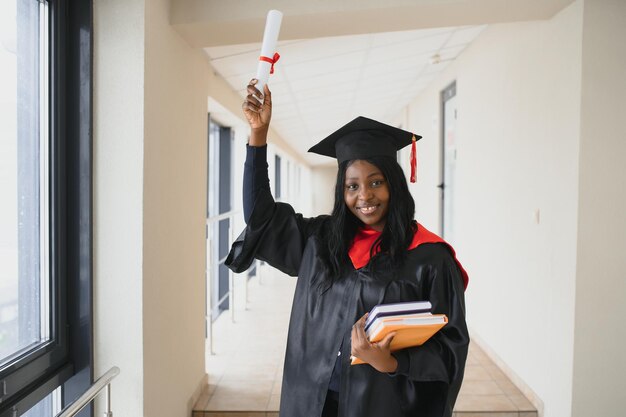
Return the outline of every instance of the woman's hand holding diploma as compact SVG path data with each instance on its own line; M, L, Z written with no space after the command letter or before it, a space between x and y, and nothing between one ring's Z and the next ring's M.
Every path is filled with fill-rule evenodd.
M398 364L396 359L391 355L390 344L396 332L392 332L379 342L369 342L364 329L366 319L369 313L367 313L353 325L351 336L351 355L357 357L370 365L380 372L392 373L396 371Z
M267 141L267 135L271 118L272 108L271 93L266 83L263 94L254 86L259 82L253 78L247 86L247 91L248 95L242 105L243 112L251 128L251 135L249 143L250 146L264 146ZM259 97L263 102L256 98Z

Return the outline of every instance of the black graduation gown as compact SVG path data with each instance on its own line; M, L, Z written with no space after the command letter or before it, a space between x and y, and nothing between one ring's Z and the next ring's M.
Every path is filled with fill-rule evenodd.
M287 204L275 202L267 189L259 190L247 227L232 246L226 264L235 272L245 272L255 258L266 262L289 275L298 277L291 314L284 369L280 411L280 417L320 417L326 398L328 386L340 346L344 352L341 356L341 385L339 399L339 417L424 416L450 416L462 381L469 340L465 319L464 288L460 270L446 246L438 243L423 244L409 251L407 259L401 270L392 275L385 266L385 255L381 256L374 275L367 266L357 270L353 268L330 285L321 285L326 274L321 257L325 231L329 227L328 216L305 218ZM349 360L351 329L354 323L377 304L429 299L432 304L434 314L446 314L449 320L447 325L422 346L397 352L398 360L404 362L405 374L388 374L379 372L367 364L351 366Z

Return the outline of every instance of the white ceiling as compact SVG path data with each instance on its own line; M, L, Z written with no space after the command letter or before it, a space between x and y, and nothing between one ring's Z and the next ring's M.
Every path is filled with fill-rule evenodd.
M413 99L471 43L486 26L482 25L320 38L279 42L278 49L281 57L268 84L272 92L273 104L272 128L312 165L328 164L328 158L306 153L310 147L347 122L360 115L390 123L396 121L402 109ZM255 76L260 48L260 43L204 48L214 69L244 98L248 81ZM433 65L430 59L438 53L442 62Z

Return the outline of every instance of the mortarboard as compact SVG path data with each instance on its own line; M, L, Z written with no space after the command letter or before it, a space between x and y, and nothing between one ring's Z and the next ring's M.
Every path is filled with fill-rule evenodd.
M422 137L412 133L368 118L360 116L345 125L309 149L309 152L336 158L339 164L347 160L362 159L377 156L388 156L395 159L397 151L412 143L411 160L411 183L416 181L416 157L415 142Z

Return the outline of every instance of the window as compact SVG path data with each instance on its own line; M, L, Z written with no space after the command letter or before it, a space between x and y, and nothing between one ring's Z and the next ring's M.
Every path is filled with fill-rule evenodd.
M230 286L231 273L224 263L229 251L232 221L230 213L232 209L232 194L233 186L232 182L233 156L232 148L233 144L233 131L228 127L223 127L213 121L209 117L208 170L207 235L207 274L209 278L208 287L210 294L211 315L213 322L225 310L230 308Z
M34 417L51 416L55 416L62 411L62 397L61 388L58 388L36 404L22 415L24 417Z
M49 76L47 50L47 8L45 3L32 2L0 2L4 30L0 57L2 102L0 112L0 166L1 172L0 193L3 197L0 216L0 366L5 365L29 350L41 345L49 340L50 317L46 306L50 296L50 289L46 278L49 274L49 237L48 232L49 212L46 208L49 197L49 185L48 164L49 158L47 121L48 109L48 95L47 80Z
M63 401L70 401L91 383L91 366L91 129L91 1L79 2L70 8L65 0L11 0L0 2L0 149L0 305L0 416L26 415L36 417L55 413Z

